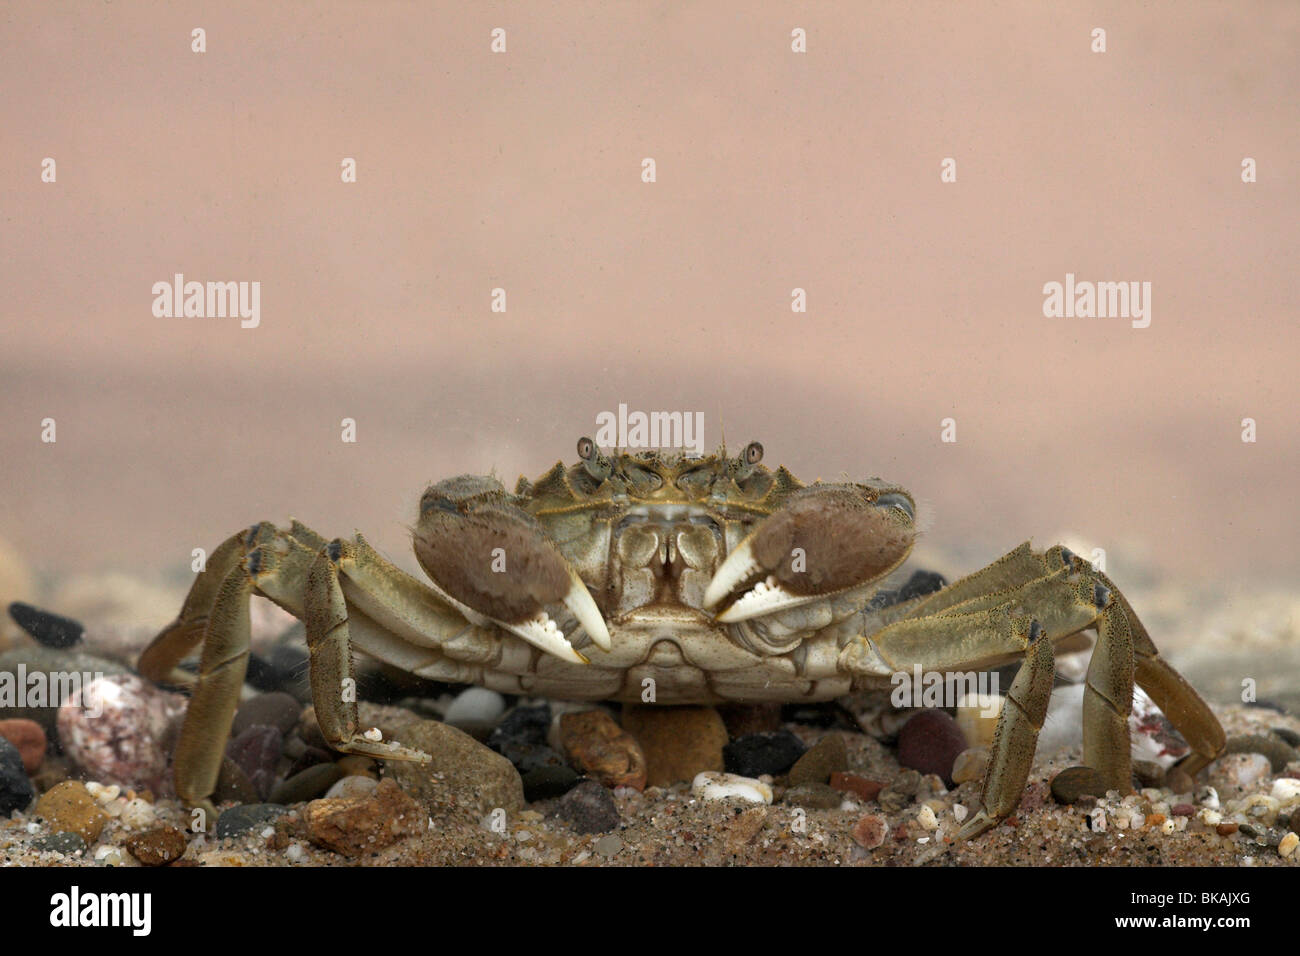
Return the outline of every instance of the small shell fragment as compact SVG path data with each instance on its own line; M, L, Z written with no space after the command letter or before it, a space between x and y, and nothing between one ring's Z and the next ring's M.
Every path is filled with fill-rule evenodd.
M758 780L733 774L711 771L703 771L695 777L692 786L692 794L703 801L713 801L731 798L738 798L748 802L770 804L773 800L773 791L769 786Z

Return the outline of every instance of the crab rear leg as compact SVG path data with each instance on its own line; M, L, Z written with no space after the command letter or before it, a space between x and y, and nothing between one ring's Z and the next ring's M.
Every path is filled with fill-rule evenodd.
M969 839L995 826L1014 811L1021 798L1032 764L1038 737L1046 717L1054 680L1055 667L1052 643L1035 620L1030 621L1023 634L1028 646L1025 658L1008 692L997 723L984 784L981 810L958 831L958 840ZM1020 633L1025 621L1016 622L1015 631Z

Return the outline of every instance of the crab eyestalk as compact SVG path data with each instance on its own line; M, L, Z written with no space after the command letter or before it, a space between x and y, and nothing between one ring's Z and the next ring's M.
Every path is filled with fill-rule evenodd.
M758 441L751 441L743 450L740 456L736 459L733 478L739 484L748 479L754 472L756 467L761 461L763 457L763 446Z
M612 471L612 464L609 458L602 454L592 439L584 436L577 442L577 453L588 475L597 481L602 482L608 478Z

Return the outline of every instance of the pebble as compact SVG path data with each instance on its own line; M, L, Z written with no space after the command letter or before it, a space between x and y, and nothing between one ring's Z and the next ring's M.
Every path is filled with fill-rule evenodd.
M471 686L460 693L453 701L444 716L444 722L465 731L478 739L486 739L500 720L506 709L505 698L499 693L486 688Z
M256 792L258 800L265 802L275 784L279 761L283 748L283 735L277 727L259 724L248 727L238 736L228 742L225 754L243 770Z
M8 609L10 617L28 634L43 646L54 649L68 649L80 642L85 630L82 624L75 620L52 613L21 602L12 602Z
M307 857L306 850L302 844L298 842L294 842L289 845L285 852L286 859L293 863L302 863Z
M324 799L334 799L355 800L363 798L371 794L377 789L379 782L372 777L357 775L351 775L342 778L334 783L324 795Z
M835 809L840 807L844 801L843 792L825 784L807 784L787 789L783 795L781 801L785 805L801 807L807 809Z
M511 761L522 775L541 766L554 766L563 765L563 758L554 750L547 745L547 735L553 718L550 705L543 703L539 705L519 705L505 715L489 736L487 742L488 746Z
M135 830L142 830L152 826L156 821L156 812L153 806L143 799L136 797L125 802L121 809L119 819L126 826Z
M952 772L952 783L957 784L982 780L986 774L989 760L989 752L987 748L981 746L967 749L958 754L953 763Z
M1276 773L1282 772L1289 763L1300 758L1300 754L1280 737L1275 734L1254 734L1250 735L1237 735L1229 738L1226 742L1224 755L1251 754L1263 756L1268 760L1272 771Z
M596 841L593 848L597 853L608 858L613 857L622 850L624 845L622 839L615 834L609 834Z
M403 729L397 738L402 744L423 751L432 757L432 763L424 764L408 761L392 761L386 764L385 773L429 810L455 807L471 812L477 818L499 808L511 813L525 808L522 780L518 772L508 760L464 732L439 721L424 720Z
M1272 784L1271 796L1280 802L1285 803L1300 800L1300 780L1292 778L1279 778Z
M67 856L85 852L88 846L80 834L69 831L61 831L41 837L32 844L35 850L46 852L55 852Z
M357 798L316 800L306 806L305 817L308 833L312 842L348 857L358 857L380 850L425 831L428 817L416 800L402 790L393 779L384 779L371 793Z
M1187 803L1178 803L1173 806L1171 810L1171 814L1176 817L1191 817L1196 813L1194 805Z
M1266 756L1254 752L1228 754L1218 759L1212 767L1209 776L1209 781L1219 792L1234 796L1241 796L1270 774L1271 768L1269 760Z
M919 788L921 780L921 775L916 769L907 769L898 774L887 788L881 791L877 798L881 807L890 812L895 812L903 809L911 803Z
M860 846L868 850L878 848L883 844L888 833L888 825L886 820L883 816L876 814L868 814L860 818L853 827L851 834L853 840Z
M931 831L938 829L939 822L934 809L927 804L923 804L917 814L917 821L924 830Z
M276 785L272 790L268 799L270 803L285 805L308 801L323 796L343 775L342 771L335 763L320 763L308 767Z
M581 778L575 771L564 765L538 767L524 774L522 778L525 799L530 802L562 796L574 787Z
M954 821L960 824L965 820L969 812L968 808L964 804L953 804L952 811Z
M949 786L953 783L952 774L955 760L968 747L965 735L955 720L944 711L930 708L917 714L901 727L898 737L898 760L901 765L926 774L933 773L942 778Z
M7 740L0 739L0 817L8 817L12 811L25 809L36 796L35 789L25 770L22 756L18 748Z
M620 727L607 712L601 709L562 714L558 728L559 742L571 766L580 772L597 780L609 787L628 786L641 791L646 783L646 764L644 755L635 738Z
M634 737L644 756L646 768L646 785L666 787L678 782L693 780L700 772L724 770L724 750L729 740L725 724L715 708L701 706L661 707L660 706L624 705L622 716L622 728Z
M287 812L284 807L274 804L260 804L254 803L232 807L220 813L216 825L215 833L217 839L226 839L243 835L254 831L273 823Z
M104 866L113 867L121 866L125 862L120 848L111 844L106 844L96 848L94 854L94 858L96 862Z
M0 737L8 741L16 747L21 755L24 768L28 774L33 774L38 770L45 757L47 742L46 734L39 723L28 719L0 719Z
M865 801L875 800L885 786L883 782L869 779L859 775L837 771L831 774L829 785L834 790L855 794Z
M995 730L1005 698L998 694L977 694L963 695L955 709L955 722L970 748L991 747Z
M807 784L827 784L832 773L848 771L847 747L843 735L839 733L828 733L794 763L789 772L789 782L792 787Z
M1288 858L1293 855L1300 844L1300 835L1293 831L1291 831L1281 838L1277 847L1279 855L1283 858Z
M773 801L773 791L768 785L756 779L720 772L701 772L692 782L692 795L706 802L735 798L749 802L769 804Z
M58 785L43 795L37 803L36 814L46 820L53 832L67 831L77 833L88 846L93 845L98 839L108 819L84 785L78 782L70 781Z
M1101 797L1106 793L1106 787L1100 775L1092 768L1080 765L1067 768L1056 775L1051 782L1051 793L1056 802L1065 805L1076 803L1082 797L1086 795Z
M233 722L231 732L232 737L237 737L251 727L259 725L275 727L285 736L289 735L298 724L301 716L302 708L297 699L290 694L280 691L276 691L257 695L242 703L236 712Z
M163 691L134 675L111 675L93 680L78 694L58 708L57 723L59 739L64 751L86 775L102 782L117 783L129 788L167 794L171 792L171 779L168 769L168 749L164 744L171 726L185 710L186 700L183 696Z
M724 764L723 768L726 772L755 777L767 774L774 776L787 773L798 759L805 754L807 749L801 740L789 730L780 730L747 734L731 741L723 748Z
M128 852L145 866L160 866L168 864L178 859L184 854L187 844L186 834L177 828L170 826L160 826L131 837L126 844Z
M556 807L556 815L578 833L585 834L608 832L620 824L620 815L616 804L608 788L593 780L584 780L573 787L560 799Z

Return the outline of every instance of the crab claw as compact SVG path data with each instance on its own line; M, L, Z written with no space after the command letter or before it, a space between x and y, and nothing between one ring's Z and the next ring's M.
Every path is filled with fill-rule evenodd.
M597 647L608 651L612 643L604 618L582 579L550 540L535 519L504 499L504 493L489 486L466 486L467 479L453 479L428 489L421 504L421 515L414 542L417 559L440 594L478 624L491 621L545 651L573 663L588 663L588 659L574 648L549 615L546 608L565 605Z
M881 484L847 485L815 485L794 494L783 507L762 521L725 559L706 588L703 605L711 609L734 595L732 603L715 615L718 621L732 623L790 608L875 580L897 567L908 555L914 539L914 504L905 491Z

